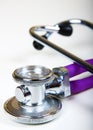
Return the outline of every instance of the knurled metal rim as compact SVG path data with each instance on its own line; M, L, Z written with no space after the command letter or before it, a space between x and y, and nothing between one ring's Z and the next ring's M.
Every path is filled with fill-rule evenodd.
M32 106L34 107L25 106L21 104L17 101L15 97L13 97L5 102L4 107L5 111L10 115L10 117L17 122L25 124L39 124L48 122L58 117L60 113L62 106L62 104L60 100L55 97L54 97L50 95L49 94L46 98L45 103L44 103L40 106ZM37 110L36 112L33 110Z
M27 66L19 68L14 71L12 75L15 81L20 82L18 83L27 84L25 85L29 84L28 85L32 83L44 83L54 79L53 74L53 72L49 69L45 67L36 65L37 66Z

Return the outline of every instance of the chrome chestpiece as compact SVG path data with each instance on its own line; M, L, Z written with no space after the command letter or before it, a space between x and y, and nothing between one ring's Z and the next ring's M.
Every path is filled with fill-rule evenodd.
M87 87L86 84L90 86L92 86L92 77L89 77L89 79L82 79L82 82L86 82L85 87L81 87L81 81L79 80L77 82L72 82L72 86L70 86L71 82L69 84L69 78L67 69L63 67L54 68L51 70L42 66L28 66L20 68L16 69L13 73L13 76L14 80L20 84L16 89L15 92L15 96L5 102L4 107L5 111L13 117L18 122L28 124L38 124L47 122L52 120L56 118L59 114L62 107L62 104L61 99L71 95L82 91L87 89L92 87ZM93 23L91 23L87 21L79 19L72 19L70 20L64 21L57 24L53 26L38 26L32 27L29 31L30 33L33 37L35 41L33 42L33 46L38 50L42 50L45 44L46 45L52 47L52 48L70 58L77 63L78 63L79 66L74 65L71 65L71 69L74 66L77 72L78 71L77 68L79 68L83 67L85 69L79 69L79 71L75 75L85 72L85 70L89 71L89 72L93 73L93 65L74 55L63 48L54 44L54 43L48 40L49 37L55 32L62 35L67 36L68 36L72 35L73 31L72 24L79 24L84 25L90 28L91 29L93 29ZM44 31L44 35L39 35L38 32L40 31ZM74 84L78 88L74 89L73 88ZM73 73L73 70L70 72Z
M66 69L61 67L59 68L55 68L52 70L49 69L42 66L27 66L22 68L16 69L13 73L13 79L21 85L17 87L15 91L15 96L5 102L4 107L5 111L15 118L12 118L18 122L24 123L27 124L38 124L47 122L52 120L56 118L59 114L62 107L61 99L70 95L70 89L68 73Z

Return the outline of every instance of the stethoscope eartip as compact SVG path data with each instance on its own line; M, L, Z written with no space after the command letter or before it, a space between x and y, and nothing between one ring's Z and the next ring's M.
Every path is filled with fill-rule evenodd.
M35 49L40 50L41 50L45 47L43 45L36 41L33 41L33 45Z
M72 26L68 24L64 25L65 24L59 24L59 27L60 29L58 33L65 36L71 36L73 32L73 30Z

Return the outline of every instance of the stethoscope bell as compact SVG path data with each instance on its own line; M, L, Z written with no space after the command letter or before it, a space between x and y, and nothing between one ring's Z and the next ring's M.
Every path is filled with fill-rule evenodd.
M28 124L38 124L47 122L52 120L56 118L59 114L62 107L62 105L61 101L57 97L50 94L46 93L46 85L51 83L54 79L54 75L52 71L50 69L40 66L29 66L21 68L15 70L13 74L13 77L15 80L16 81L21 84L21 85L17 87L15 92L15 96L5 102L4 107L4 108L8 114L15 118L12 118L18 122Z

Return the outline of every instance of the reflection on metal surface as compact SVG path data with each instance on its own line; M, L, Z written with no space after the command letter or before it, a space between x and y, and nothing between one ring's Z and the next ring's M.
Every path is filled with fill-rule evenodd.
M49 69L42 66L27 66L15 70L13 73L13 78L14 78L16 82L20 83L21 85L17 87L15 92L15 96L5 102L4 107L5 110L18 122L29 124L38 124L47 122L52 120L56 118L59 114L62 107L62 103L60 99L61 99L70 95L70 89L69 82L68 73L66 69L61 67L59 68L55 68L52 70Z

